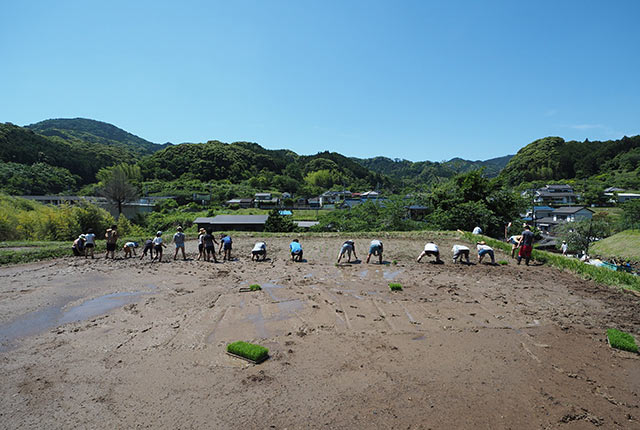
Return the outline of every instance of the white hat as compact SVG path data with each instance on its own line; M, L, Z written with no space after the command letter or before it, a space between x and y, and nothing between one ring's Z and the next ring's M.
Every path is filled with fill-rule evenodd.
M162 231L157 231L156 235L158 235L156 236L162 235Z

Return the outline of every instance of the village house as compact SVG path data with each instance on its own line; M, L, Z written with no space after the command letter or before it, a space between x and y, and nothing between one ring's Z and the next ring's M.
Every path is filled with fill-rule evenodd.
M540 229L542 231L547 234L551 234L553 229L559 224L565 222L572 222L585 219L591 219L594 213L593 211L583 206L566 206L554 209L551 215L538 220L537 225Z
M253 199L249 198L236 198L226 201L225 204L226 206L232 208L249 208L253 206Z
M280 201L277 197L273 197L271 193L256 193L254 196L254 205L256 208L269 209L274 208L279 206Z
M534 203L546 205L568 205L575 204L577 201L579 196L576 194L571 186L564 184L554 185L546 185L545 187L535 190L533 198Z

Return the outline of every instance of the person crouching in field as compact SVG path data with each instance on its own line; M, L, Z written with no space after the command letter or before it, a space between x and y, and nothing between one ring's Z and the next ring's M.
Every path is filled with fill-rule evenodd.
M86 259L90 253L92 259L94 258L95 238L96 237L94 233L93 229L89 228L87 234L85 234L85 257Z
M519 249L520 245L520 241L522 237L521 235L514 235L512 236L506 241L512 245L511 254L511 259L515 258L515 254L518 249Z
M300 244L298 239L294 239L290 244L290 249L292 260L292 261L296 261L301 262L303 257L303 250L301 244Z
M490 256L491 260L491 264L495 265L495 261L494 250L483 241L479 241L481 242L477 242L478 258L478 264L482 263L484 256L488 254Z
M423 257L427 255L436 257L435 263L438 264L442 264L443 262L440 258L439 250L438 246L434 243L426 243L424 249L417 259L418 260L415 261L420 262Z
M344 255L346 252L347 254L349 264L351 261L351 257L352 251L356 260L357 260L357 256L355 248L355 244L353 240L347 240L342 244L340 252L338 258L337 263L340 263L341 259Z
M145 246L144 246L142 254L140 258L142 260L146 255L148 251L150 255L150 257L153 261L154 252L153 251L153 240L148 238L145 242Z
M72 249L73 253L75 256L79 256L84 255L84 250L85 236L86 235L82 234L73 242Z
M115 260L115 253L117 245L118 236L117 227L116 225L112 225L110 229L107 229L105 234L106 244L106 252L105 259L108 259L110 252L111 254L111 258Z
M181 226L177 226L177 231L172 238L175 245L174 261L176 260L179 250L181 250L183 259L186 261L185 246L185 235L182 230L183 230Z
M162 236L162 232L158 231L155 238L153 240L155 256L152 259L153 262L157 257L159 262L162 262L163 248L166 248L166 246L163 242Z
M470 252L469 248L467 246L461 245L457 245L457 244L452 247L453 258L453 262L454 264L458 262L459 257L461 264L463 256L466 260L466 264L470 264L469 256Z
M258 242L256 242L251 252L252 255L251 258L252 261L259 261L260 256L262 256L262 261L266 260L266 243L262 241Z
M123 245L123 250L125 254L125 258L129 258L135 256L136 256L136 254L135 250L138 246L138 242L126 242L124 246Z
M369 263L372 255L376 256L376 254L379 258L379 264L382 264L383 258L383 245L381 241L376 239L375 239L371 241L368 256L366 262Z
M220 248L219 251L220 252L224 251L223 258L223 262L226 260L231 261L232 239L229 235L223 234L221 236Z

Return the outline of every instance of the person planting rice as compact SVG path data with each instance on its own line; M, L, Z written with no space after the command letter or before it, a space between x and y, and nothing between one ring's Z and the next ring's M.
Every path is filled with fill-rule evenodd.
M467 246L461 245L457 245L457 244L452 247L453 258L453 262L454 264L458 262L458 258L460 258L460 262L462 262L462 258L463 256L466 260L466 264L470 264L469 256L470 252L469 248Z
M181 250L183 259L186 261L185 246L185 235L181 226L177 226L177 231L173 237L173 241L175 245L174 261L176 260L179 250Z
M117 229L117 225L112 225L110 229L107 230L105 234L106 244L106 253L105 258L106 260L111 252L111 258L115 260L115 253L117 245L118 235Z
M482 263L482 261L485 255L489 255L491 259L491 264L495 265L495 261L494 250L483 241L481 241L476 244L478 252L478 264Z
M338 260L337 262L340 263L341 259L344 255L346 252L347 254L349 264L351 261L351 256L352 252L357 261L357 257L355 248L355 244L353 240L347 240L342 244L341 249L339 253Z
M438 246L434 243L426 243L424 249L417 259L418 260L415 261L420 262L423 257L427 255L436 257L435 263L438 264L442 264L443 262L440 258L439 254L439 250Z
M198 248L199 254L197 260L199 260L204 257L205 253L204 254L204 249L203 238L206 234L206 232L204 228L200 228L199 230L198 239Z
M90 253L92 260L94 257L95 239L95 235L93 229L90 228L85 236L85 257L86 259Z
M137 242L126 242L124 246L123 245L123 250L125 254L125 258L129 258L133 256L136 256L135 248L139 247Z
M251 257L252 261L258 261L260 256L262 256L262 258L263 262L266 258L266 243L261 241L260 242L256 242L251 252L252 256Z
M72 247L73 255L78 256L84 255L84 250L85 236L86 235L82 234L73 242Z
M151 261L155 261L157 257L159 262L162 262L163 248L166 248L166 246L163 242L162 236L162 232L158 231L155 238L153 240L154 250L155 254Z
M205 261L209 261L212 256L214 261L216 264L218 261L216 257L215 245L213 244L218 244L213 235L210 231L207 231L203 238L202 237L204 248L204 253Z
M382 264L383 258L382 256L383 252L383 245L381 241L376 239L375 239L371 241L368 256L366 262L369 263L372 255L377 255L379 258L379 264Z
M292 261L296 261L301 262L303 257L303 250L301 245L300 244L298 239L294 239L290 244L290 249L292 260Z
M227 260L231 261L232 239L229 235L223 234L221 236L220 248L219 252L224 251L223 257L223 261Z
M521 235L514 235L510 237L509 237L507 241L508 243L512 244L511 255L511 259L515 258L515 254L517 249L518 250L520 245L520 241L522 237Z
M522 233L521 238L519 242L520 249L517 260L517 264L520 264L522 259L525 258L525 263L528 267L530 261L533 244L534 239L534 235L529 225L525 225L524 230Z
M477 235L481 235L483 231L482 231L481 227L477 226L473 229L472 234Z
M150 255L150 257L153 261L154 252L153 254L153 240L148 238L145 242L145 246L144 246L142 254L140 258L142 260L146 255L148 251Z

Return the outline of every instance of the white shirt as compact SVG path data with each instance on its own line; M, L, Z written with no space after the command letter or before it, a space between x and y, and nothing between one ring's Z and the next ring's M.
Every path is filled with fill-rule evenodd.
M253 251L259 251L266 250L266 243L264 242L257 242L252 250Z
M156 245L161 245L163 242L162 237L155 237L153 240L153 244Z
M133 242L127 242L125 245L125 247L129 248L133 248L135 247L135 243Z
M465 246L461 245L454 245L452 249L452 251L454 254L460 251L469 251L469 248Z
M482 234L482 229L478 226L473 229L472 234L476 234L477 235Z
M370 244L370 246L378 246L378 247L382 246L382 245L381 241L377 240L372 240Z
M95 236L95 234L91 233L85 234L86 244L94 244Z
M482 250L491 251L493 250L490 246L486 245L477 244L477 250L480 251Z
M424 248L424 251L439 252L439 249L437 245L433 243L427 243Z

